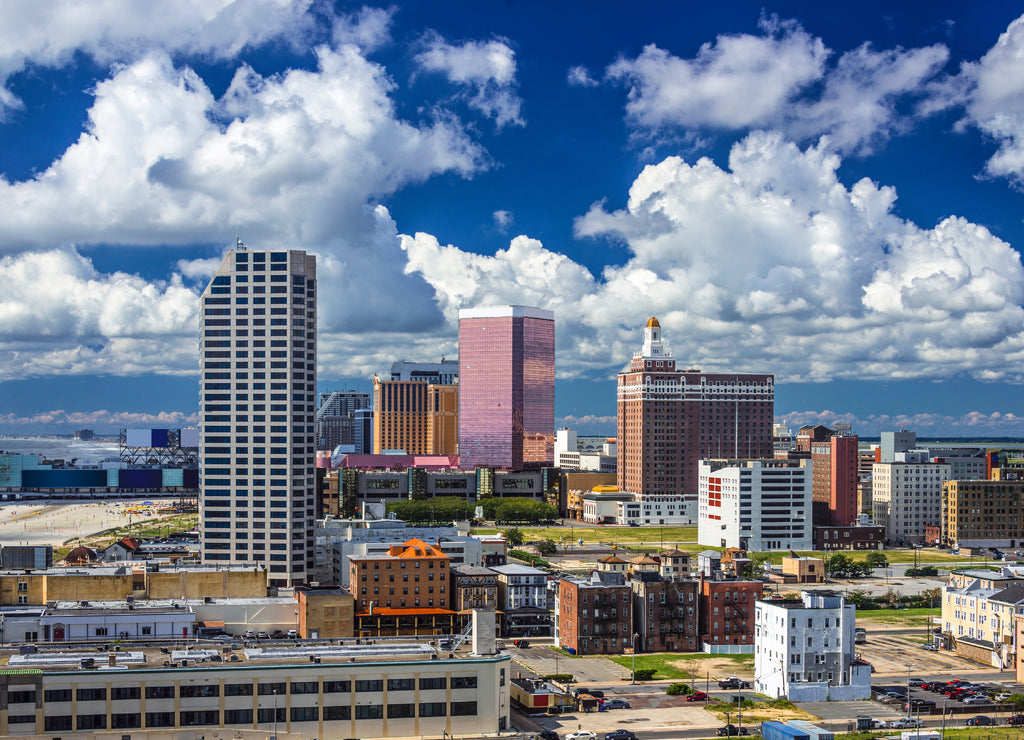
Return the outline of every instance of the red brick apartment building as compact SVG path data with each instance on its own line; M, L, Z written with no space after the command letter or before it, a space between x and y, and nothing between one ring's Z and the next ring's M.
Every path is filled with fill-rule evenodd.
M640 637L636 645L637 652L694 651L702 649L698 641L698 582L691 580L667 579L653 573L634 573L630 583L634 596L633 606L634 628Z
M755 619L754 608L755 601L761 598L763 593L763 584L758 581L720 581L702 580L700 584L700 630L701 640L711 645L742 644L753 644L754 626Z
M556 619L556 646L576 655L603 654L621 654L631 644L632 630L632 590L621 573L595 572L588 578L562 578L559 583L558 604Z

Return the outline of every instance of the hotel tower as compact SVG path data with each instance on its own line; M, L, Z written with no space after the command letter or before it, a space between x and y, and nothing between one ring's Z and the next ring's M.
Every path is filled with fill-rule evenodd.
M200 517L202 561L209 563L255 563L268 567L270 585L287 586L307 581L314 559L313 531L315 499L314 421L316 394L316 260L302 251L255 251L239 248L228 252L203 294L200 356L201 476Z

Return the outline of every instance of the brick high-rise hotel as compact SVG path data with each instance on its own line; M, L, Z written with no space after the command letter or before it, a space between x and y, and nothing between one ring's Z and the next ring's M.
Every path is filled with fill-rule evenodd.
M651 317L644 329L644 345L617 378L618 436L618 488L645 496L680 496L685 505L684 512L694 523L697 518L698 461L703 458L769 458L773 456L772 431L774 407L774 379L772 374L722 374L704 373L697 369L677 370L675 361L663 343L659 321Z

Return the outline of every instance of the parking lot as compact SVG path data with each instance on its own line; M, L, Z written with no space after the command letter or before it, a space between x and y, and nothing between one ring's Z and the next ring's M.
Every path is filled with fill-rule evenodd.
M1005 711L993 697L1007 693L1006 687L994 682L980 682L976 684L964 683L982 687L977 690L988 694L984 700L972 699L968 701L947 696L939 691L932 691L917 685L916 677L911 675L910 700L913 705L911 709L912 716L923 716L949 714L982 713L988 714ZM885 682L887 683L873 683L872 688L874 698L883 697L881 701L889 707L893 707L902 712L906 712L907 683ZM883 698L887 695L899 695L899 699L888 700ZM925 681L926 686L931 685L930 681Z

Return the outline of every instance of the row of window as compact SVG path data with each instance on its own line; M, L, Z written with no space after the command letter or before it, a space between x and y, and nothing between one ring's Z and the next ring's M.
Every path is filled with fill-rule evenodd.
M191 726L252 725L254 713L252 709L225 709L221 721L221 711L214 710L181 710L176 716L174 712L145 712L146 728ZM107 714L51 715L44 717L44 730L48 732L80 730L107 730ZM320 706L294 707L289 712L284 708L259 708L256 713L257 723L285 722L290 716L291 722L320 721ZM110 729L140 728L142 719L141 713L112 713L110 717ZM416 718L417 705L412 703L387 704L387 718ZM352 707L344 706L323 706L323 721L349 720L353 718ZM355 707L354 719L382 719L385 711L384 705L360 705ZM419 717L445 717L449 706L443 702L419 703ZM472 716L477 714L477 701L451 702L450 716ZM8 722L12 724L35 722L35 714L27 715L9 715Z
M257 695L318 694L320 689L319 681L257 683L256 691ZM181 698L218 697L221 693L220 684L182 684L177 695ZM175 685L152 685L145 688L146 699L175 699ZM103 687L77 688L76 697L78 701L106 701L107 689ZM110 695L111 700L137 700L141 698L141 686L111 688ZM252 696L254 691L252 683L224 684L224 696ZM346 693L352 691L352 682L348 680L324 680L323 693ZM384 687L383 679L355 680L355 692L382 692ZM49 702L71 702L73 689L51 689L44 692L45 700ZM419 689L424 690L447 689L447 677L419 678ZM415 690L416 680L412 678L388 679L388 689L392 691ZM456 676L451 679L451 689L477 688L477 676ZM8 703L34 703L36 694L35 690L8 693Z

